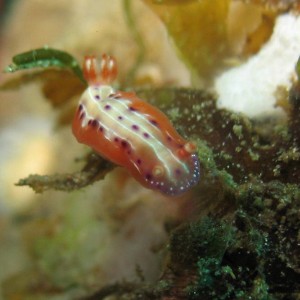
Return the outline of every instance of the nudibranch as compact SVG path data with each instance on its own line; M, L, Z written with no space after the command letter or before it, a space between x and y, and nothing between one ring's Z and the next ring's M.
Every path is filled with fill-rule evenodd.
M117 75L117 67L113 57L106 55L102 55L102 60L97 60L95 56L86 56L84 63L84 76L89 85L82 95L74 118L72 127L73 133L78 141L91 147L100 155L118 165L126 168L135 179L147 188L157 190L166 195L175 196L186 191L199 182L200 173L199 161L196 153L196 147L194 143L186 140L178 134L165 114L153 106L138 98L135 93L117 91L110 85Z

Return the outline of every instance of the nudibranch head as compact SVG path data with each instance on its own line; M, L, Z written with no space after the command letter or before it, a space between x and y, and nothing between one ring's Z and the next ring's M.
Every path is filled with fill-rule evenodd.
M101 155L116 164L124 167L130 172L132 176L144 186L159 191L164 194L175 196L186 191L198 183L200 175L200 167L198 158L196 154L196 146L193 142L187 141L179 135L167 117L161 111L140 99L133 93L128 93L114 90L109 84L116 76L117 70L114 58L107 56L102 56L102 60L99 64L94 56L89 56L85 58L84 73L89 85L80 99L78 108L73 121L73 132L78 141L88 145Z
M117 66L114 57L104 54L103 54L101 59L99 63L98 59L93 55L90 56L86 56L84 62L83 66L83 70L84 76L87 81L89 85L102 85L109 84L115 80L117 76Z

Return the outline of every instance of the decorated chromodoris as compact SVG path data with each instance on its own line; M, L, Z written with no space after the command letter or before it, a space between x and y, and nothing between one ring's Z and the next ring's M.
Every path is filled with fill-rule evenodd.
M115 61L111 56L103 55L100 62L93 56L86 57L84 64L84 75L89 85L81 97L73 122L73 132L78 141L91 147L102 156L118 165L125 167L137 181L145 187L160 191L164 194L175 196L184 192L196 184L199 180L200 173L198 157L195 153L196 149L194 144L182 138L176 131L166 116L156 108L138 98L134 93L123 92L114 90L109 84L115 79L117 72Z

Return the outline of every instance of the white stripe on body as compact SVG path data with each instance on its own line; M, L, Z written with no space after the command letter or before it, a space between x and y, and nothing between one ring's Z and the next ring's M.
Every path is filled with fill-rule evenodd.
M164 166L170 181L172 181L172 169L180 167L188 174L189 170L185 163L178 158L160 139L166 139L161 130L154 125L150 123L147 117L137 111L130 111L131 100L122 98L118 99L111 98L108 96L115 93L113 88L109 86L101 86L97 87L91 87L86 90L81 99L81 104L83 105L85 116L82 121L82 125L83 127L87 126L89 120L98 120L103 128L105 137L113 142L113 138L117 137L128 142L137 153L139 152L139 145L145 144L151 148L156 158L162 166ZM137 125L140 130L134 130L131 125ZM149 138L142 136L145 132L149 134ZM105 105L110 105L111 109L105 109ZM124 119L122 120L117 119L120 115ZM97 94L101 99L96 99Z

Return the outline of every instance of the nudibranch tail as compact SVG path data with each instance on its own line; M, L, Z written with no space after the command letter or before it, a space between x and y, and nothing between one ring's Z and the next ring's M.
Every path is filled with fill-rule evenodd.
M151 189L156 190L168 196L178 196L182 194L190 189L198 183L200 178L200 166L198 158L196 154L192 154L191 156L187 157L183 160L176 158L176 156L171 154L168 159L164 161L160 160L158 155L155 159L159 160L154 162L157 164L161 162L160 170L157 165L153 168L151 173L151 156L147 159L142 160L142 164L145 164L144 169L140 164L136 170L132 169L131 172L135 179L141 183L144 186Z
M89 85L102 85L109 84L115 80L117 76L117 66L114 57L104 54L103 53L100 63L99 63L97 58L93 55L85 57L83 67L83 73L85 78Z
M198 183L200 175L200 167L198 158L196 154L196 146L192 141L187 141L179 135L165 114L150 104L140 99L134 94L115 90L106 84L115 77L117 71L114 59L104 55L99 65L94 56L86 57L84 73L90 85L80 99L78 108L73 121L73 132L78 141L88 145L101 155L116 164L125 167L137 181L145 187L159 191L165 195L174 196L180 195Z

